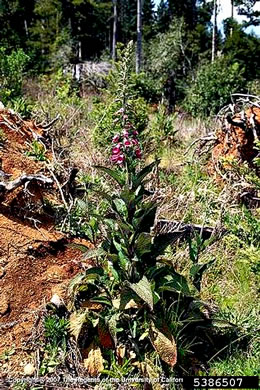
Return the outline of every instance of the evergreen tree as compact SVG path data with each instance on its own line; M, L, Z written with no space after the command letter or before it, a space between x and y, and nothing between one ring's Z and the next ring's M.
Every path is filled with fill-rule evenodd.
M147 40L153 37L155 33L155 27L154 22L155 24L155 19L154 2L151 0L143 0L142 14L143 28L143 36L144 40Z
M260 2L260 0L234 0L234 5L238 7L238 14L246 17L247 19L248 20L244 22L244 27L252 26L256 26L260 25L260 11L256 10L254 10L254 6L258 3Z

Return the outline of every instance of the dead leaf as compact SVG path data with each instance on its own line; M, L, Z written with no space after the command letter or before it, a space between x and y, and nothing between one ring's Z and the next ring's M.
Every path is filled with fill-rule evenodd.
M84 366L88 372L89 375L93 377L97 376L100 373L104 370L103 359L100 348L98 347L94 348L96 349L91 349L88 355L88 359L84 359Z
M162 360L168 364L169 366L174 367L177 361L177 349L175 341L172 335L169 335L169 337L167 337L161 332L152 324L150 328L150 332L149 333L152 344L154 348L157 352Z
M76 341L77 341L83 327L86 322L87 315L87 311L83 311L85 312L79 312L81 313L74 312L70 315L69 322L70 333L75 337Z
M101 320L98 325L98 331L99 341L101 345L105 348L114 348L114 342L108 328Z
M94 302L91 302L91 300L87 300L89 301L85 301L82 303L82 307L85 308L92 310L101 310L103 306L102 305L102 304Z
M121 344L121 345L118 346L116 350L116 353L119 358L123 359L125 356L126 348L125 346Z

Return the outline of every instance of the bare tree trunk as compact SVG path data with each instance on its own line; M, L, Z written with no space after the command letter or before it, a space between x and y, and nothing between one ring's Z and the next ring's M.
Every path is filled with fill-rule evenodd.
M81 33L81 27L79 24L78 26L79 39L78 44L78 61L81 62L82 60L82 48Z
M216 55L216 45L217 27L217 0L214 0L213 7L213 24L212 41L212 63L214 62Z
M113 0L113 31L112 48L112 58L115 62L116 58L116 44L117 26L117 0Z
M234 34L233 33L233 27L234 13L234 0L231 0L231 16L232 24L230 32L230 35Z
M136 73L140 73L141 66L142 62L142 0L137 0L137 43L136 62Z
M26 35L28 38L29 33L28 35L28 26L27 21L28 20L24 19L24 26Z

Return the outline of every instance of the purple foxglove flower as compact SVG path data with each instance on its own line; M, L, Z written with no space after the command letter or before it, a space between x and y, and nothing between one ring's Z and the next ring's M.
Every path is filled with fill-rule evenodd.
M122 164L124 162L125 158L126 157L122 154L118 156L117 161L118 164Z
M113 162L117 162L118 158L118 155L113 155L111 158L112 163Z
M118 155L120 152L120 147L116 146L118 147L114 147L112 150L112 154L114 155Z
M136 149L135 152L137 158L140 159L142 158L142 154L140 149Z
M112 142L114 143L118 143L119 139L120 139L120 135L118 134L117 134L113 137Z
M130 147L132 144L130 140L125 140L124 143L125 148L126 147Z
M132 144L134 145L138 145L139 144L138 140L134 138L133 140L132 138Z

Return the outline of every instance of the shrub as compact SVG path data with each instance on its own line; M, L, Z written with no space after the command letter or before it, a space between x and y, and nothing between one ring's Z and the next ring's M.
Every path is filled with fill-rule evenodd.
M215 62L208 64L202 65L198 70L195 81L190 86L187 92L187 95L184 101L184 106L186 110L194 116L205 117L216 114L222 107L230 102L231 94L239 91L242 92L245 85L245 81L243 78L243 69L241 69L238 63L230 63L227 58L218 58Z
M4 48L0 48L0 100L6 105L10 99L18 97L21 95L22 84L25 67L28 62L29 58L21 48L15 51L8 55Z

